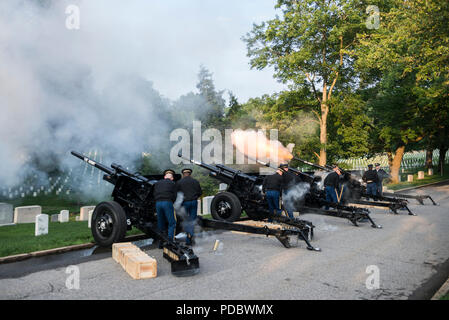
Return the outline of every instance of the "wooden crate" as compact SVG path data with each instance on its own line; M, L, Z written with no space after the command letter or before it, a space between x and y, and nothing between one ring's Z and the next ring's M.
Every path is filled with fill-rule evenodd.
M146 279L153 278L157 276L157 261L145 254L144 255L140 254L134 254L128 253L126 266L126 270L129 275L134 279Z
M144 256L148 257L148 255L144 252L141 250L139 251L130 251L126 252L126 253L123 260L123 266L126 271L126 269L130 258L136 256Z
M120 258L119 251L121 248L132 247L136 247L135 245L130 242L126 242L124 243L114 243L112 246L112 258L118 263L120 262Z

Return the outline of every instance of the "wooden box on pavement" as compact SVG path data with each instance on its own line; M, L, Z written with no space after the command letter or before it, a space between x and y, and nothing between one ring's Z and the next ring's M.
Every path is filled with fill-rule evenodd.
M134 279L146 279L153 278L157 276L157 261L145 254L133 254L129 253L127 257L126 268L127 273Z

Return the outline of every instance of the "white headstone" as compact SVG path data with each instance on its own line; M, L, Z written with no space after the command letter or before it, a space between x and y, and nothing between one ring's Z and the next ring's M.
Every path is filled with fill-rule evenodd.
M418 174L418 180L424 179L424 171L419 171Z
M51 214L50 221L53 222L58 222L59 220L59 214L53 214L52 216Z
M226 190L228 186L228 185L224 183L220 183L219 186L219 191L226 191Z
M49 218L47 214L40 214L35 217L35 236L38 236L48 234L48 228Z
M428 175L431 176L433 175L433 169L431 168L429 169L428 170Z
M91 227L92 218L94 210L89 210L88 217L88 228L92 228Z
M41 206L25 206L23 207L16 207L14 210L14 223L18 224L21 223L35 223L35 217L43 212Z
M407 181L409 182L413 182L413 175L407 175Z
M206 215L211 214L211 203L214 196L203 197L203 215Z
M58 214L59 218L59 222L63 223L68 222L69 222L69 211L67 210L61 210L59 216Z
M80 221L88 221L89 213L90 210L94 210L95 208L95 206L83 206L85 207L81 207L80 212Z
M14 218L13 211L13 206L10 204L4 203L0 203L0 224L9 224L13 222L13 216Z

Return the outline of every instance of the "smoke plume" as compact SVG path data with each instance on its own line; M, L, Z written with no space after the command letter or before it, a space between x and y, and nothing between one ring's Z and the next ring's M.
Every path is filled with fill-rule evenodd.
M69 155L71 150L94 155L108 165L115 162L128 166L144 152L154 153L169 149L168 140L169 134L176 122L176 112L172 108L173 104L181 108L183 100L173 103L159 94L152 86L150 69L142 66L151 66L151 60L138 49L141 43L146 43L149 39L136 39L132 37L132 26L116 25L120 21L114 11L104 7L96 7L95 1L10 1L0 2L0 161L1 165L0 182L1 186L15 186L31 174L41 180L48 180L47 172L56 169L68 171L82 166L81 161ZM66 7L74 3L80 5L82 14L80 30L71 30L66 27ZM190 96L189 105L195 105L194 98ZM157 42L148 44L157 48Z

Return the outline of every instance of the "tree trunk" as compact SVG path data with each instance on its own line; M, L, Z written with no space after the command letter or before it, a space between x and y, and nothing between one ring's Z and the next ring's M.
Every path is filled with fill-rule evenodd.
M426 150L426 156L425 167L426 169L430 169L433 168L433 149L430 149L430 148Z
M320 141L321 145L320 152L319 164L324 167L327 163L327 154L326 150L327 138L327 125L328 107L326 106L322 106L322 112L320 124Z
M320 145L321 143L320 151L320 155L319 164L324 167L327 163L327 153L326 149L327 141L327 119L329 111L329 108L327 104L327 85L325 81L323 84L323 90L321 104L321 110L320 133Z
M444 171L445 157L448 150L448 148L442 147L440 147L439 152L439 164L438 169L441 176L445 175L444 174Z
M398 183L399 181L399 173L400 167L405 151L405 146L401 146L396 149L396 151L394 157L391 162L390 165L390 173L392 178L392 182L394 183Z

